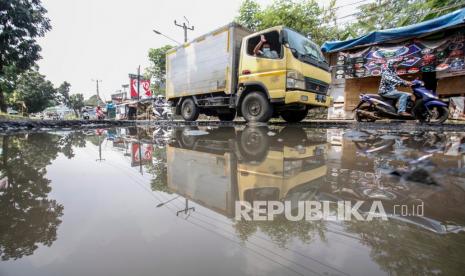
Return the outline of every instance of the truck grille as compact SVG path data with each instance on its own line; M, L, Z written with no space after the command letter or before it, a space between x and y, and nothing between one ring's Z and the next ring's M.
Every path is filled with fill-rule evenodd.
M312 78L306 77L304 78L305 82L305 89L308 91L314 92L314 93L326 95L328 88L328 84L324 82Z

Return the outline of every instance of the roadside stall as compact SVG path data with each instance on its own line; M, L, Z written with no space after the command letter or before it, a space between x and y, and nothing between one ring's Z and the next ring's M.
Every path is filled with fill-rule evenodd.
M395 59L397 66L397 72L402 78L410 80L417 78L423 79L427 88L435 91L439 98L450 103L452 109L450 118L464 120L465 78L465 61L464 57L465 45L465 9L461 9L437 18L416 24L398 28L376 31L360 37L344 41L335 41L323 43L322 50L329 60L332 68L332 85L330 89L330 95L334 97L334 106L329 109L328 119L353 119L353 111L359 100L359 94L364 93L377 93L382 69L387 60ZM397 88L402 91L410 92L410 88L406 87Z
M142 120L148 120L153 119L153 110L152 105L153 107L153 102L152 98L143 98L137 102L137 119Z
M137 105L137 101L127 101L122 103L115 106L115 113L116 111L115 118L117 120L134 120L136 119Z

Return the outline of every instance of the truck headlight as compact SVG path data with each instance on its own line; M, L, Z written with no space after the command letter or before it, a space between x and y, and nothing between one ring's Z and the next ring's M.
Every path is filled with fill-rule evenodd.
M296 71L290 70L288 72L287 70L286 86L287 88L294 89L299 89L303 90L305 89L305 85L304 76L300 73Z

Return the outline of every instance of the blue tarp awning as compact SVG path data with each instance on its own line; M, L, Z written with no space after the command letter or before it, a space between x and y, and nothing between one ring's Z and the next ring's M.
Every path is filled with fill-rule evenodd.
M404 38L417 37L421 35L431 33L462 24L465 24L465 8L453 12L427 21L403 27L371 32L363 36L345 41L333 41L325 42L322 47L322 52L336 52L353 48L365 45L371 45Z

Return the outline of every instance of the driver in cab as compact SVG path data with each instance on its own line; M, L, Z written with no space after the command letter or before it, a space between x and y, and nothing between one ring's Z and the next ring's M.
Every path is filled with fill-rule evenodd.
M274 50L271 50L270 45L267 41L264 35L261 35L260 37L260 41L255 47L253 51L254 55L254 56L261 57L265 58L278 59L279 57L278 53Z

